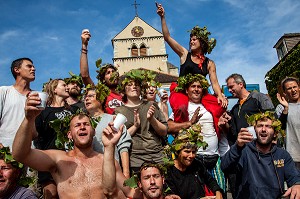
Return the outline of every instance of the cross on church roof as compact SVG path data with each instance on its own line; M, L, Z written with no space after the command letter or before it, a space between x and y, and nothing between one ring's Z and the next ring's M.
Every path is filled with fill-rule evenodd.
M135 14L136 12L135 16L138 16L137 8L138 7L136 6L141 4L137 4L136 1L137 0L134 0L134 4L131 4L135 6Z

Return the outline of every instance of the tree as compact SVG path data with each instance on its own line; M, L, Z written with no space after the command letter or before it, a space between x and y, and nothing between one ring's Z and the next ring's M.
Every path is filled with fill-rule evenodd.
M288 53L289 54L282 59L281 59L279 63L269 71L267 73L265 76L265 81L268 92L275 106L279 103L276 97L277 92L281 92L281 88L280 84L281 80L288 76L292 76L295 77L300 78L300 43L299 43Z

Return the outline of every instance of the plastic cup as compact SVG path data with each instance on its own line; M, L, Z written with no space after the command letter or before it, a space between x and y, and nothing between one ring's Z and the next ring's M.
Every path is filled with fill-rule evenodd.
M253 137L253 139L257 139L257 136L255 131L254 126L251 126L247 127L247 128L250 134L251 133Z
M45 108L47 103L48 95L46 92L34 91L31 93L38 93L39 95L40 100L41 98L41 103L35 107L39 108L37 109L44 110Z
M113 123L114 123L113 127L115 131L118 131L122 124L123 125L126 121L127 123L127 118L122 114L118 113Z
M89 32L89 29L83 29L82 32L83 34L85 32Z
M159 97L163 97L164 96L168 94L164 92L167 91L163 89L159 89L158 93Z

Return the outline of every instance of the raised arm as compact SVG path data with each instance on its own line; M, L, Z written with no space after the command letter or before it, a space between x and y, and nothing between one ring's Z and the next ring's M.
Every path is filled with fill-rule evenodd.
M123 125L117 132L112 129L113 124L112 122L108 124L108 125L103 131L102 137L102 141L104 146L103 165L102 164L103 172L102 182L104 194L109 198L117 198L116 175L116 165L114 156L115 152L115 147L117 144L119 140L123 130Z
M222 92L217 78L216 69L215 63L211 60L209 60L208 67L209 76L212 86L213 89L216 95L217 95L218 101L221 105L222 107L226 108L228 104L228 102L226 98L225 97Z
M90 76L89 72L88 59L87 55L88 51L88 43L91 36L89 32L86 31L81 34L82 46L80 58L80 73L82 77L84 84L87 85L89 84L94 85L94 84Z
M14 159L30 167L39 171L50 171L56 167L55 155L55 151L43 151L31 148L32 140L35 135L31 132L35 132L35 119L41 111L35 106L41 103L37 93L33 93L28 95L25 106L25 117L19 128L17 132L13 143L12 152Z
M161 18L162 34L163 32L164 39L178 56L180 57L181 63L182 64L186 59L186 57L188 53L187 49L186 49L182 46L175 40L170 36L169 30L167 26L165 16L165 12L163 7L162 4L158 4L157 7L157 13Z
M114 154L115 146L120 138L122 130L122 126L118 132L117 132L112 129L113 123L109 123L109 124L103 131L102 138L103 144L105 148L104 150L103 165L103 172L102 183L104 190L104 194L110 198L118 198L118 189L122 190L122 191L126 196L134 199L137 198L141 198L141 193L138 189L134 189L127 186L123 186L123 184L126 179L126 178L123 174L119 165L115 160L114 158Z

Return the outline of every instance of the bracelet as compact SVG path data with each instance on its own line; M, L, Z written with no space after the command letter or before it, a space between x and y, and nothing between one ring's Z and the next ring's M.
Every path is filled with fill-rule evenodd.
M87 49L83 49L82 47L81 51L82 53L87 54L88 50Z

